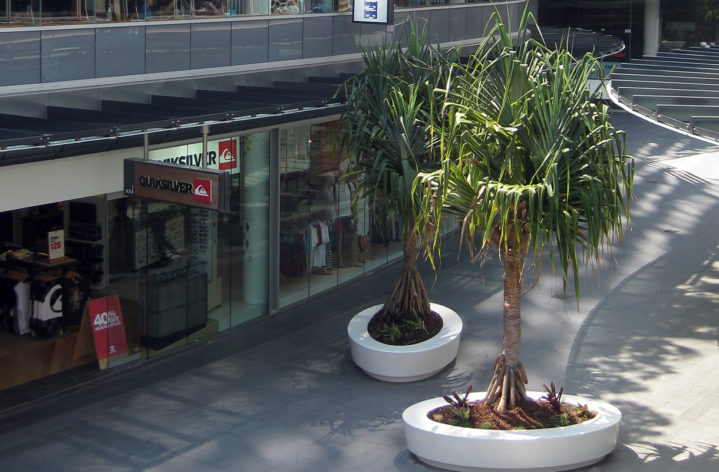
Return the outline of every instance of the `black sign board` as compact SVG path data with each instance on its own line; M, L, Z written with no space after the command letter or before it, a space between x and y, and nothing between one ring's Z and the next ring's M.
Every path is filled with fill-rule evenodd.
M136 158L124 160L124 194L133 196L226 212L229 208L231 185L231 176L229 172L210 169L197 169L165 162L144 160Z

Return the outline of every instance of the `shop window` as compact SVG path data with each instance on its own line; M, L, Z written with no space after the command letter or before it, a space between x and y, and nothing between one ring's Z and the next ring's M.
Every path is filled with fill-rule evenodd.
M280 230L279 239L280 305L286 305L307 297L309 293L308 264L308 250L307 227L310 221L310 203L313 193L310 179L309 126L280 130L279 155L280 183Z
M362 275L364 271L386 262L389 243L385 244L387 233L384 229L381 236L376 235L380 227L373 224L377 216L368 198L357 198L355 184L346 178L350 160L339 148L336 139L339 131L337 121L280 131L280 207L281 211L280 230L280 305L284 306Z

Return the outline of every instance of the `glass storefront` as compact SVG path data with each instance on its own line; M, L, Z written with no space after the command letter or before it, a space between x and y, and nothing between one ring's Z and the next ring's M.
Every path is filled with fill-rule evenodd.
M2 288L0 315L0 390L80 365L94 363L101 345L90 334L100 321L122 332L122 352L116 356L110 330L102 344L110 368L131 360L150 358L240 325L355 278L401 255L398 233L373 208L371 202L355 199L355 188L343 179L349 160L336 149L337 122L322 122L233 136L210 137L207 141L206 166L231 173L230 211L222 212L116 193L1 213L0 281ZM202 162L202 143L191 142L149 149L148 158L200 169ZM49 257L48 233L63 230L65 256L54 260ZM55 313L37 324L37 301L55 306ZM271 168L276 168L279 193L271 196ZM85 316L89 301L106 303ZM279 220L271 221L271 206L279 207ZM48 298L57 286L63 297ZM20 292L28 296L21 308ZM274 148L277 162L271 163Z
M351 0L88 0L46 0L42 1L22 0L0 0L0 22L37 25L64 22L102 23L109 22L147 21L171 19L205 18L244 15L287 15L340 12L350 12L352 7ZM469 3L482 3L489 0L396 0L395 8L416 8L446 4Z
M379 219L370 203L363 199L357 199L353 185L344 179L349 160L335 149L336 123L326 123L319 125L309 125L281 130L279 147L280 193L279 305L284 306L335 286L387 262L390 258L401 254L399 234L389 231L376 223Z
M705 18L705 0L688 0L680 2L668 0L614 0L610 1L596 0L555 0L553 1L540 1L538 5L538 20L540 25L549 26L582 28L611 35L622 39L626 46L625 50L611 57L610 60L627 61L633 58L641 58L644 53L645 29L648 22L659 21L659 51L669 51L674 48L682 48L699 45L703 42L712 43L719 40L715 35L715 26Z

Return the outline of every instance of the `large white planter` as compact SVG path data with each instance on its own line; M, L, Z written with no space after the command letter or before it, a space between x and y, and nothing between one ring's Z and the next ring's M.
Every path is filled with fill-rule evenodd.
M369 322L383 305L375 305L360 312L351 319L348 328L352 357L355 363L369 375L380 380L395 382L409 382L427 378L439 372L455 358L458 351L462 322L456 312L441 305L431 303L431 309L443 318L443 326L440 332L432 338L417 344L405 346L394 346L378 342L369 335L367 328Z
M590 409L598 413L596 417L581 424L548 429L503 431L466 428L438 423L427 417L428 412L448 404L441 398L435 398L412 405L403 412L403 418L408 449L422 461L436 467L459 471L513 470L532 471L558 471L578 468L597 462L615 449L621 415L620 411L610 404L570 395L563 395L562 400L566 403L587 405ZM483 399L486 393L472 393L468 399L474 401ZM544 394L539 392L527 392L530 397L537 399Z

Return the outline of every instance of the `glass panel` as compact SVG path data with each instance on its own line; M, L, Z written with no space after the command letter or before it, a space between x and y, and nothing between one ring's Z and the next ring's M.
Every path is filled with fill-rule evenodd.
M377 229L375 225L375 217L370 198L364 198L359 200L357 207L357 227L360 261L365 263L365 271L370 271L386 263L387 261L387 251L381 239L377 237Z
M270 12L270 0L230 0L230 5L231 11L235 10L239 13L253 15L268 15Z
M175 0L145 0L145 12L144 10L145 19L159 19L171 17L175 16L175 6L176 8Z
M280 130L279 157L280 181L280 251L279 258L280 272L279 305L284 306L306 298L309 293L307 236L310 213L311 184L310 173L309 142L310 132L309 125L295 128Z
M334 144L335 130L335 124L328 124L314 125L310 126L310 145L311 161L310 184L307 196L310 206L310 221L307 229L308 233L308 266L310 270L310 293L314 294L337 285L337 234L335 226L337 211L336 191L339 177L339 155Z
M140 341L140 329L138 303L138 281L139 273L135 251L137 236L134 216L136 209L135 201L131 198L125 197L107 201L107 249L108 273L107 296L118 296L124 325L129 358L137 357L141 350ZM110 359L110 366L114 365L122 360Z
M291 15L309 13L329 13L333 12L333 0L271 0L270 10L272 15ZM349 0L339 0L338 7L339 11L347 11L351 8Z
M197 0L195 4L196 8L195 15L200 16L223 16L231 14L230 6L228 0Z
M28 0L11 0L10 7L12 17L12 21L35 24L40 22L39 2Z
M139 298L141 333L141 343L147 350L148 357L184 344L192 340L215 333L218 329L218 322L207 319L208 305L208 288L215 278L212 244L215 218L209 210L185 207L174 204L142 201L140 205L140 231L135 243L140 246L136 252L136 262L141 268Z
M40 3L41 7L42 22L57 21L76 20L80 19L80 12L78 8L78 0L44 0Z
M339 164L339 175L335 187L337 203L337 212L335 222L335 229L337 233L337 259L339 270L338 278L340 283L344 282L361 274L363 265L359 260L359 245L357 223L357 208L352 204L355 196L355 185L343 179L348 169L350 159L343 155Z
M145 18L145 8L146 10L145 0L113 0L111 4L112 9L111 16L114 21L123 21L143 19Z
M179 19L185 19L191 17L193 13L193 0L176 0L175 17Z
M665 51L670 51L675 48L697 46L702 42L719 44L719 23L706 22L706 16L701 12L705 2L701 0L673 2L662 1L660 5L661 10L662 26L660 50Z

